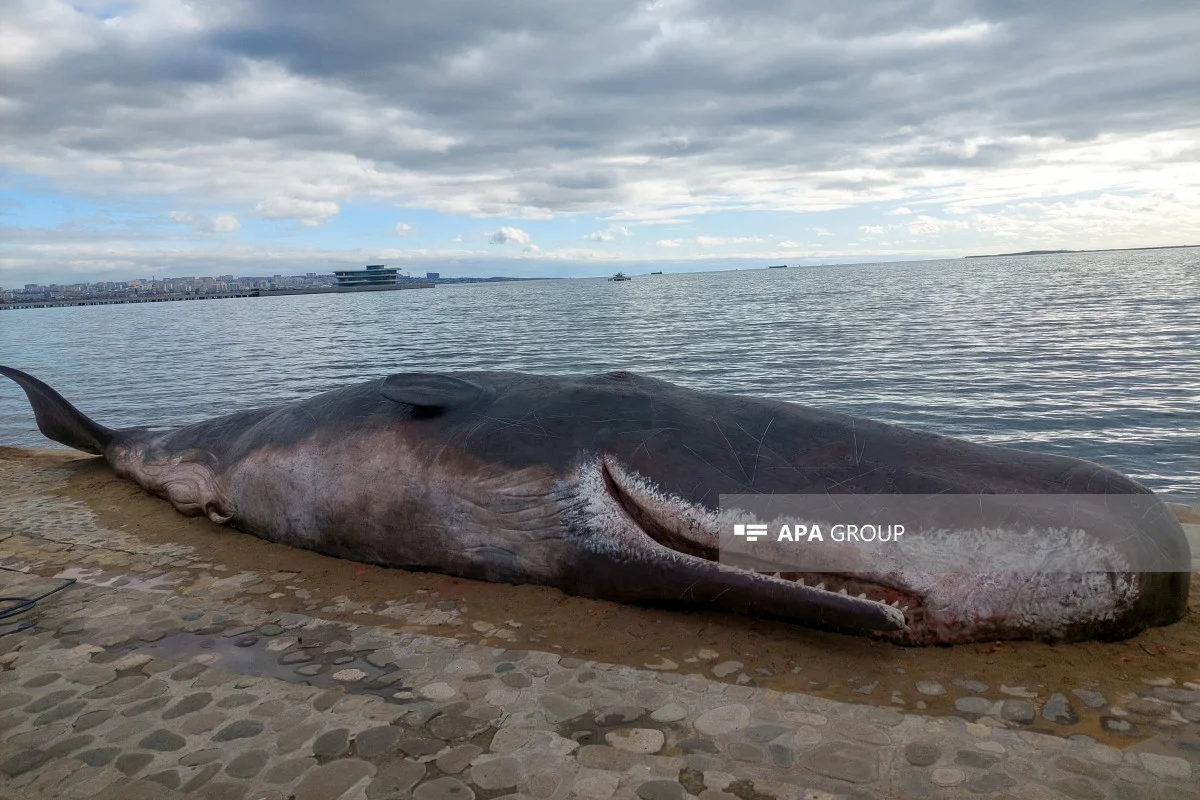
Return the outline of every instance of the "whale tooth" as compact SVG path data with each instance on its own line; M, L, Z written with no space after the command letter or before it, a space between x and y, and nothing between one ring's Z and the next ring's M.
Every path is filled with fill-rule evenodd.
M848 595L848 591L844 588L841 589L837 592L841 595Z
M866 599L867 597L866 593L861 593L857 595L858 599Z
M910 608L906 605L901 608L902 611L907 612L909 609Z
M889 605L896 608L899 608L899 601L897 600L893 600L895 601L891 601Z
M802 578L798 578L796 582L800 585L802 586L806 586L806 581Z
M818 590L825 590L825 583L823 582L819 582L821 583L816 584L814 588Z

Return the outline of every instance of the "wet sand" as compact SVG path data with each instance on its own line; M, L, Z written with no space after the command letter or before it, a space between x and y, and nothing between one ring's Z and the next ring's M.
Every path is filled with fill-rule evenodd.
M132 483L116 478L102 461L70 452L0 448L0 462L60 475L46 494L83 503L103 527L161 548L185 546L214 569L189 569L188 580L212 582L235 571L275 574L275 582L250 586L246 598L271 611L320 612L327 618L430 632L469 641L545 650L582 659L690 673L784 691L797 691L839 700L938 714L954 714L954 700L966 693L951 682L963 678L987 683L994 698L1005 687L1022 687L1042 702L1052 693L1079 688L1099 690L1111 699L1144 686L1146 680L1171 679L1176 683L1200 680L1200 573L1193 573L1189 613L1179 624L1150 630L1126 642L1050 645L1034 642L1005 642L930 648L907 648L856 637L812 631L787 624L734 615L671 609L647 609L572 597L549 588L502 585L368 566L269 543L199 518L186 518ZM1100 728L1100 711L1089 712L1073 699L1082 719L1067 729L1040 719L1027 729L1062 735L1079 732L1110 743L1115 737ZM447 610L448 614L432 614L426 626L377 613L404 599L430 611ZM916 692L916 681L938 681L948 690L944 696L926 696ZM153 573L134 563L127 571Z

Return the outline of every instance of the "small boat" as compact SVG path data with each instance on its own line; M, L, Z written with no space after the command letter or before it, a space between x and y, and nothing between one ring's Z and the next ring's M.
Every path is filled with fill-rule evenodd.
M775 265L771 266L768 266L768 269L782 269L787 268L787 265Z
M608 279L608 281L613 282L629 281L632 279L628 276L627 276L622 272L618 272L613 276Z
M649 273L651 275L660 275L664 274L660 271L658 271Z

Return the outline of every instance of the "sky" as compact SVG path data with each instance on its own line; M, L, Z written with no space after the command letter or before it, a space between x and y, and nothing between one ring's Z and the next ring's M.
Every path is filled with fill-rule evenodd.
M298 274L383 262L417 275L604 276L625 265L674 271L728 265L938 258L1012 251L1200 244L1200 18L1194 2L943 0L874 2L695 0L553 2L549 0L441 0L435 3L383 3L365 0L118 0L73 2L0 0L0 285L222 274Z

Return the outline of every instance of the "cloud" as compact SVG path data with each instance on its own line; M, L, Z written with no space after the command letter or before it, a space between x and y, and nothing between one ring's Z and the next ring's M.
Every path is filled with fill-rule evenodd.
M615 241L618 236L624 237L633 236L627 227L620 225L612 225L605 229L593 232L584 236L583 239L587 241L600 242L610 242Z
M986 0L849 4L825 0L745 5L723 0L561 4L531 0L384 7L362 0L333 5L312 0L132 0L116 3L46 1L5 5L0 61L0 169L23 185L52 188L63 195L227 211L242 220L255 217L301 223L279 235L302 236L348 209L374 204L474 217L547 220L586 214L623 226L693 225L703 214L893 209L872 214L918 217L913 208L943 208L944 216L968 219L978 212L1040 232L1033 221L996 211L1012 204L1120 194L1169 208L1159 192L1200 188L1195 47L1200 28L1193 1L1004 3ZM1141 244L1175 238L1180 227L1142 215ZM609 228L585 236L596 243L621 240ZM636 238L647 251L670 230ZM846 223L877 226L875 216Z
M510 227L501 227L489 236L488 242L492 244L505 244L512 243L530 246L532 242L530 235L526 232L518 228Z
M944 231L960 230L970 227L967 221L941 219L926 215L918 215L915 220L907 225L908 231L915 235L930 235L940 233Z
M338 203L326 200L311 200L282 196L276 196L260 202L255 206L255 211L262 217L268 219L293 219L308 227L315 227L337 214L340 209Z
M884 233L885 229L883 226L876 226L862 225L858 227L858 231L862 233L878 235Z
M1200 191L1165 191L1148 197L1108 194L1097 197L1055 202L1028 202L1010 205L995 211L975 212L965 224L996 241L1029 243L1031 247L1042 245L1068 249L1087 249L1099 246L1114 247L1137 247L1149 231L1165 225L1175 229L1175 242L1200 242L1200 222L1193 212L1200 203Z
M411 225L403 222L398 222L395 224L394 231L395 235L401 237L407 237L416 231Z
M222 213L209 218L200 218L190 212L174 210L168 213L168 217L172 222L190 226L193 230L223 233L238 231L242 226L240 221L234 213Z
M815 235L820 236L832 236L831 231L824 227L815 227L811 229Z
M697 236L695 242L702 247L726 246L738 244L755 243L760 243L765 240L760 237L755 236L745 237Z
M618 220L633 225L650 225L677 224L687 221L690 217L702 215L713 209L713 206L697 205L693 204L684 206L667 204L656 206L649 206L632 209L626 208L607 215L604 219L611 220ZM649 193L657 191L654 186L641 187Z
M655 246L666 248L676 248L681 246L682 242L680 239L663 239L655 242Z
M241 223L235 215L231 213L223 213L213 217L211 221L211 229L215 232L221 233L238 231L242 226Z
M784 248L791 249L802 247L802 243L789 240L784 241L780 242L780 246Z

